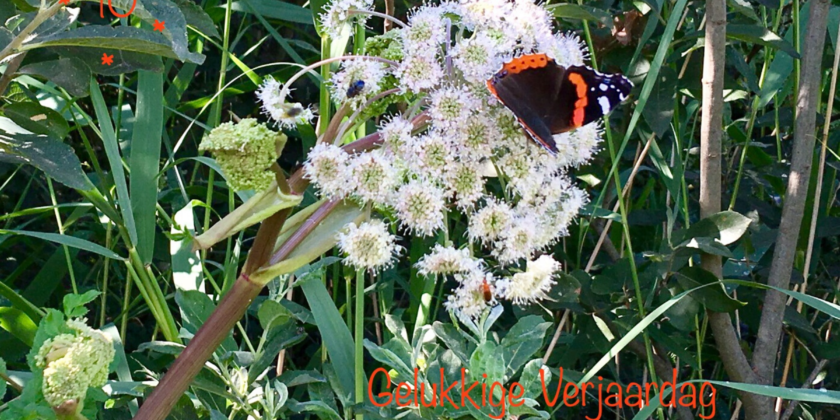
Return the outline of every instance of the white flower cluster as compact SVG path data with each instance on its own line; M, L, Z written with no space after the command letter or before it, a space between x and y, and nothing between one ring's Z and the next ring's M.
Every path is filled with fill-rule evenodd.
M355 110L382 89L382 78L393 74L402 93L418 99L404 114L384 118L379 131L382 146L374 151L350 155L334 144L319 144L310 151L305 167L306 175L326 198L356 200L394 218L404 231L419 236L431 236L446 228L446 213L460 211L468 216L467 238L450 238L459 243L468 240L473 246L460 249L438 246L418 264L421 273L449 275L460 284L448 298L447 307L463 316L478 317L499 298L525 305L547 297L560 263L545 255L535 258L567 234L567 228L587 200L586 193L574 185L566 171L587 162L596 151L602 135L596 123L555 137L559 154L551 155L528 138L511 112L490 95L485 82L504 62L519 54L539 50L565 66L582 64L587 54L577 36L554 33L549 11L530 0L469 0L422 6L411 14L406 27L397 29L404 57L391 67L371 60L355 59L347 61L331 81L333 97L339 103L349 102ZM353 265L370 268L386 265L394 252L394 239L372 238L377 235L391 236L381 221L376 233L362 239L362 226L339 235L340 245ZM369 8L371 3L355 0L335 0L321 22L329 33L338 32L350 16L348 11ZM491 265L505 271L528 264L526 271L507 276L502 272L491 273L483 259L473 256L471 249L496 261Z

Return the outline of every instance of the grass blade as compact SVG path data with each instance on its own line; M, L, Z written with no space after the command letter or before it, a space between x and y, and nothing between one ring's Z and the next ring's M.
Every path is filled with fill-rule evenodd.
M128 232L132 245L137 243L137 230L135 224L134 217L131 211L131 202L125 177L125 174L116 136L109 111L98 84L95 78L91 78L90 86L91 98L98 121L104 147L108 158L116 188L119 205L120 210L123 218L123 222Z

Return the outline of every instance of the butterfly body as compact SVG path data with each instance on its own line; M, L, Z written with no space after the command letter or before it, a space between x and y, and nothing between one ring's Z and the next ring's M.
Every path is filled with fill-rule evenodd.
M487 82L487 87L496 98L512 111L527 133L538 143L552 153L558 153L553 135L573 130L605 116L628 96L633 85L627 78L619 74L607 75L585 66L562 67L545 54L528 54L516 58L504 64Z

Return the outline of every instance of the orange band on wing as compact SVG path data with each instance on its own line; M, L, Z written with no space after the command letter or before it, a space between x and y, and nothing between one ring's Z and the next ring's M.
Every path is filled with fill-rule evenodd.
M572 122L573 126L579 127L583 125L585 115L584 108L588 105L587 90L587 85L582 76L578 74L573 73L568 76L570 82L574 84L576 89L576 93L578 97L574 104L575 109L573 113Z
M547 66L549 59L545 54L528 54L513 59L509 62L504 64L501 71L506 71L510 74L515 74L531 68L541 68Z

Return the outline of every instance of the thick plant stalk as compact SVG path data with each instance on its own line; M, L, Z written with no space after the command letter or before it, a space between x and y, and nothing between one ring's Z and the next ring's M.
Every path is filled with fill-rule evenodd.
M802 72L797 99L793 153L790 173L768 283L771 286L788 289L789 285L808 191L808 186L814 154L817 103L820 95L821 65L826 31L829 0L813 0L810 5L809 26L802 56ZM752 363L763 385L771 383L774 373L782 330L782 317L786 303L785 295L771 290L766 292ZM757 419L770 419L774 417L771 404L762 404L761 416L750 417Z
M706 4L706 21L703 76L701 135L700 148L700 217L705 218L721 211L721 141L723 133L722 120L726 25L726 0L708 0ZM709 323L726 370L731 379L740 382L752 382L751 370L746 357L741 348L730 317L727 313L708 312ZM701 257L701 267L721 279L722 273L721 257L704 253ZM749 419L751 414L760 411L760 401L755 394L740 393Z

